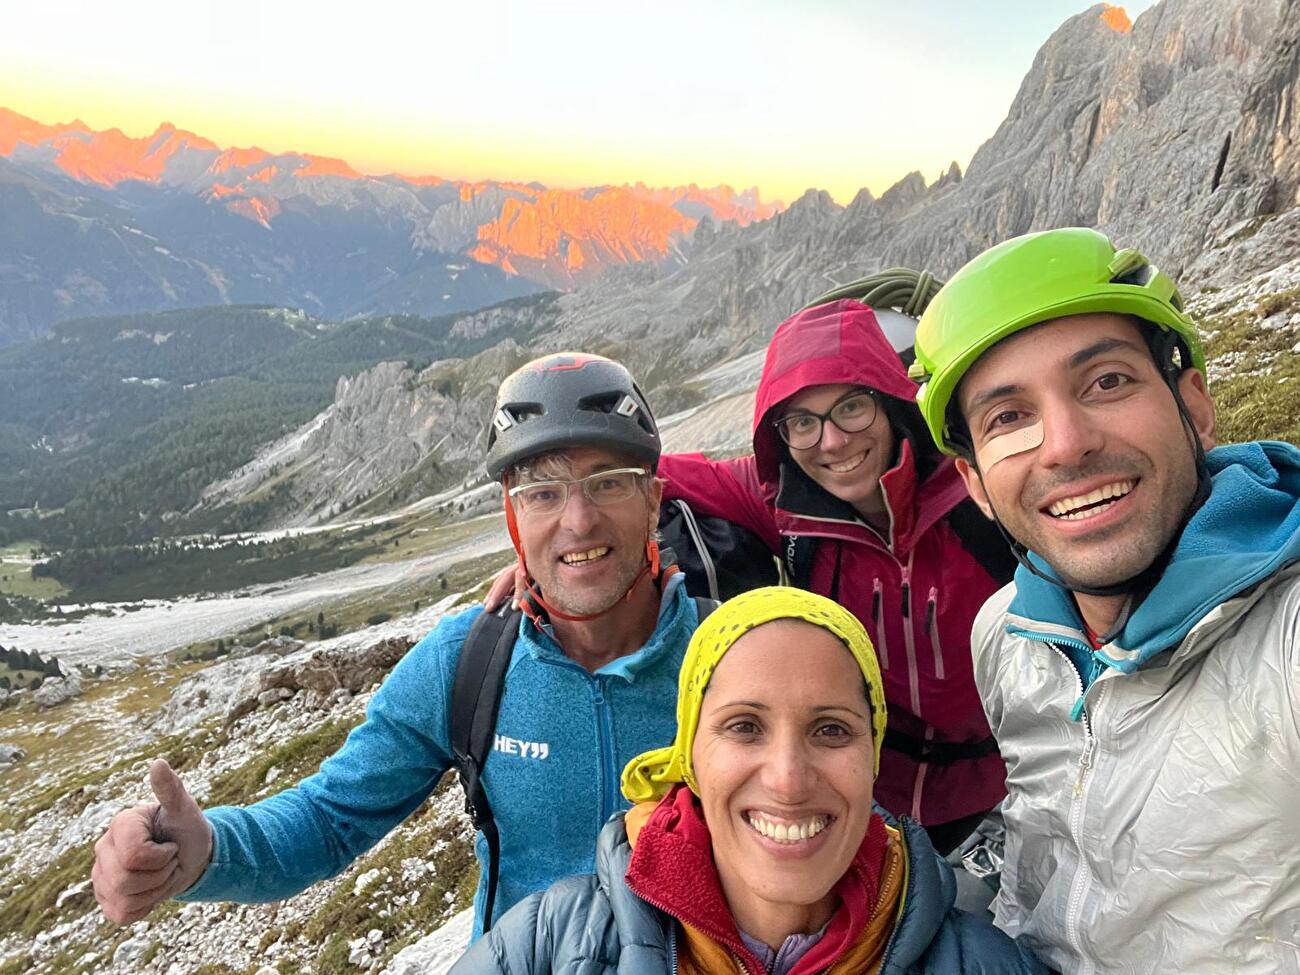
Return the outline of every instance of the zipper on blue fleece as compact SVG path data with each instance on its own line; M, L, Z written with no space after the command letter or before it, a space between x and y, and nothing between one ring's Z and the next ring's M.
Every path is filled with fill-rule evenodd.
M1066 651L1066 656L1075 668L1080 680L1081 692L1071 710L1071 720L1077 722L1083 717L1086 692L1105 669L1107 665L1090 644L1083 641L1055 634L1049 635L1010 625L1006 631L1012 635L1054 645ZM1088 661L1086 669L1080 661Z

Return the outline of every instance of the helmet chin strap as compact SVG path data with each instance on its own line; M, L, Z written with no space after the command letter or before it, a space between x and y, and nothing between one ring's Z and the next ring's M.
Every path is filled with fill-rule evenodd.
M507 495L505 507L508 532L519 561L527 579L526 596L521 602L521 610L536 625L542 625L541 610L549 617L572 622L584 622L597 619L616 609L620 602L630 601L634 589L648 573L662 591L665 579L678 569L674 564L662 569L658 543L653 539L646 539L646 563L632 580L623 594L606 608L592 614L569 614L555 607L542 596L529 572L518 531L517 522L513 508Z
M1181 419L1189 434L1192 443L1197 480L1196 489L1167 544L1148 566L1136 574L1120 582L1104 586L1090 586L1066 583L1053 573L1041 571L1029 557L1029 550L1011 535L989 501L992 519L1020 564L1034 575L1071 593L1103 597L1135 597L1138 603L1150 593L1167 567L1190 520L1209 497L1212 485L1204 448L1177 384L1183 368L1172 360L1178 338L1171 333L1163 333L1151 342L1162 375L1170 389ZM983 486L983 472L976 466L977 473Z

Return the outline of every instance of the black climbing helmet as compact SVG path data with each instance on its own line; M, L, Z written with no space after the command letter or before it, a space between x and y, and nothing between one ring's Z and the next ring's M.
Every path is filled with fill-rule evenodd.
M596 446L622 451L655 472L661 452L660 434L648 403L625 366L599 355L572 352L551 354L526 363L501 382L488 431L486 466L489 476L497 481L514 466L541 453L577 446Z

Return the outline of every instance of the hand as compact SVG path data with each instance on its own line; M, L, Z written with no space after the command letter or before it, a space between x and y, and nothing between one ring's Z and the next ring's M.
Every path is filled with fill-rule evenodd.
M484 600L485 610L493 613L504 603L507 597L512 597L512 610L520 607L520 601L527 592L527 575L517 560L502 570L494 580Z
M191 887L205 871L212 855L212 830L195 801L166 761L158 758L150 767L150 784L158 802L129 808L113 818L106 832L95 845L95 862L91 875L96 898L106 918L123 925L142 919L159 903Z

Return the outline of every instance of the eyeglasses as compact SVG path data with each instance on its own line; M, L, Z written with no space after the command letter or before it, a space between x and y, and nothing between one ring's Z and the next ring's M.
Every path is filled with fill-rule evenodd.
M874 392L867 390L855 390L846 394L836 401L827 412L820 414L809 411L797 411L788 414L773 422L781 438L791 449L800 450L814 448L820 441L824 430L824 423L828 420L846 434L859 432L869 427L874 421L878 412L878 399Z
M575 480L548 480L527 483L508 489L508 496L517 503L522 512L536 515L557 513L567 505L571 486L580 485L585 498L595 506L607 506L627 500L636 492L639 478L646 476L648 471L640 466L599 471Z

